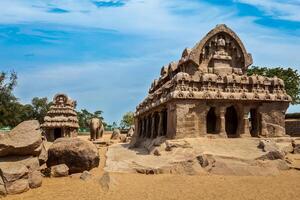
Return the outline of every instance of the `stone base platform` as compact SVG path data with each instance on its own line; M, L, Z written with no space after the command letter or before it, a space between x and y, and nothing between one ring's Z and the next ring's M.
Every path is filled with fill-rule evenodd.
M191 175L200 174L205 174L209 173L227 175L276 175L282 170L292 169L291 161L286 161L288 155L293 152L292 139L288 137L284 138L270 139L265 140L267 145L269 141L274 144L271 149L264 149L258 146L263 139L257 138L246 138L226 139L218 138L214 139L206 138L200 138L173 140L149 141L144 143L145 148L139 148L129 149L129 144L115 144L109 147L106 155L107 157L105 171L112 172L140 173L147 174L187 174Z

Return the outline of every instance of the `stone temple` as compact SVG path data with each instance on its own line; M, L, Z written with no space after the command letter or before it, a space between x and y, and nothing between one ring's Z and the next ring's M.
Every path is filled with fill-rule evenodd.
M79 125L78 123L77 114L75 110L76 105L76 101L70 99L67 95L63 94L57 94L54 98L51 106L45 118L44 117L44 122L41 126L44 131L47 140L49 141L53 141L61 137L76 137L78 132Z
M228 137L232 138L243 137L279 137L285 135L285 113L292 98L285 92L283 80L276 77L270 78L262 76L256 75L247 76L246 72L248 67L252 64L252 56L246 50L242 42L236 34L229 28L225 25L217 25L214 29L209 32L204 38L191 49L188 48L183 51L181 59L177 62L172 62L168 65L162 67L159 79L153 81L148 95L143 102L138 105L135 115L135 138L139 141L149 138L155 138L160 136L164 136L168 139L176 139L190 137Z

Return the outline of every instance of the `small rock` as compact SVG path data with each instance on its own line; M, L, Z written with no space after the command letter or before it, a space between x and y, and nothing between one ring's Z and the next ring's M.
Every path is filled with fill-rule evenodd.
M278 150L278 146L276 144L273 140L269 140L265 139L264 140L260 140L259 143L258 148L264 149L262 150L265 152L271 151Z
M280 160L284 159L285 155L284 153L278 150L272 150L274 151L270 151L268 152L264 155L256 159L261 160L273 160L282 159Z
M172 151L173 148L192 148L190 144L189 142L188 144L188 142L184 140L180 141L182 140L178 141L174 140L172 141L167 141L165 142L166 146L165 150L168 151Z
M42 184L42 179L41 172L39 171L33 171L29 173L28 181L29 183L29 187L32 188L36 188L41 186Z
M0 175L0 199L2 196L6 196L7 192L6 194L6 191L2 177Z
M132 137L134 133L134 128L132 127L131 126L127 133L127 137Z
M152 153L156 156L161 156L161 154L158 148L155 148L154 152Z
M119 138L121 134L121 133L119 129L114 129L110 139L114 140L119 139Z
M54 177L61 177L68 176L69 174L69 170L68 166L64 164L59 164L61 165L52 166L51 169L51 176Z
M80 179L85 180L89 179L93 176L92 175L89 171L85 171L81 174Z
M198 161L202 168L206 168L209 169L213 167L215 162L215 160L213 156L211 155L205 154L201 154L203 155L200 155L196 157Z
M293 153L296 154L300 154L300 145L299 141L293 141L292 143L293 149Z
M18 179L18 180L11 182L6 183L6 188L7 194L19 194L25 192L29 190L29 186L28 179Z
M51 175L51 168L48 168L46 164L44 164L40 166L40 171L42 175L42 176L46 177L50 177Z

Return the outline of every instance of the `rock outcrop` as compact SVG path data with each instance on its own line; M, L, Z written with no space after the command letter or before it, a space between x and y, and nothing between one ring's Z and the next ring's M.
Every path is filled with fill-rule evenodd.
M21 123L12 130L7 134L0 137L0 157L8 155L33 155L37 156L40 154L42 141L42 136L39 122L36 120L31 120L29 121L25 121Z
M32 188L36 188L42 186L42 177L40 171L40 163L46 162L47 156L44 154L47 154L42 141L42 133L40 129L40 125L38 121L33 120L22 122L11 131L7 134L0 136L0 196L4 196L8 194L18 194L26 191Z
M10 194L18 194L26 191L30 188L36 188L42 186L42 178L41 174L39 170L39 162L37 157L25 156L18 156L20 157L14 156L16 157L8 157L0 158L0 172L2 181L0 181L0 190L3 195ZM1 184L4 188L3 192L1 189Z
M90 170L93 168L98 166L100 160L97 148L92 142L83 140L78 138L58 138L50 147L48 151L48 155L47 166L49 167L61 164L67 165L70 173L77 173L82 172L86 170Z

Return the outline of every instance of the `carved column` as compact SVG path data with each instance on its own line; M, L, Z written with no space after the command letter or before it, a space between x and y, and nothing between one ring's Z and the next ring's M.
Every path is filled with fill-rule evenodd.
M142 137L143 137L144 131L144 120L142 117L140 124L140 132L139 136Z
M225 119L226 107L222 106L218 108L218 118L219 116L218 123L218 131L220 136L223 137L227 138L227 136L225 126L225 122L226 124Z
M147 138L150 138L151 136L151 123L152 125L151 121L152 122L151 118L151 114L149 114L148 117L148 126L147 130L148 128L147 134Z
M162 136L163 134L163 115L162 111L159 112L159 116L158 131L158 137Z
M144 137L147 138L149 129L149 118L150 117L146 116L145 123L145 130Z
M242 127L241 125L242 129L241 127L240 137L251 137L249 125L249 119L248 117L250 109L248 107L244 107L242 114L241 112L242 116L241 123Z
M155 114L154 112L151 116L151 134L150 138L154 138L155 132Z

